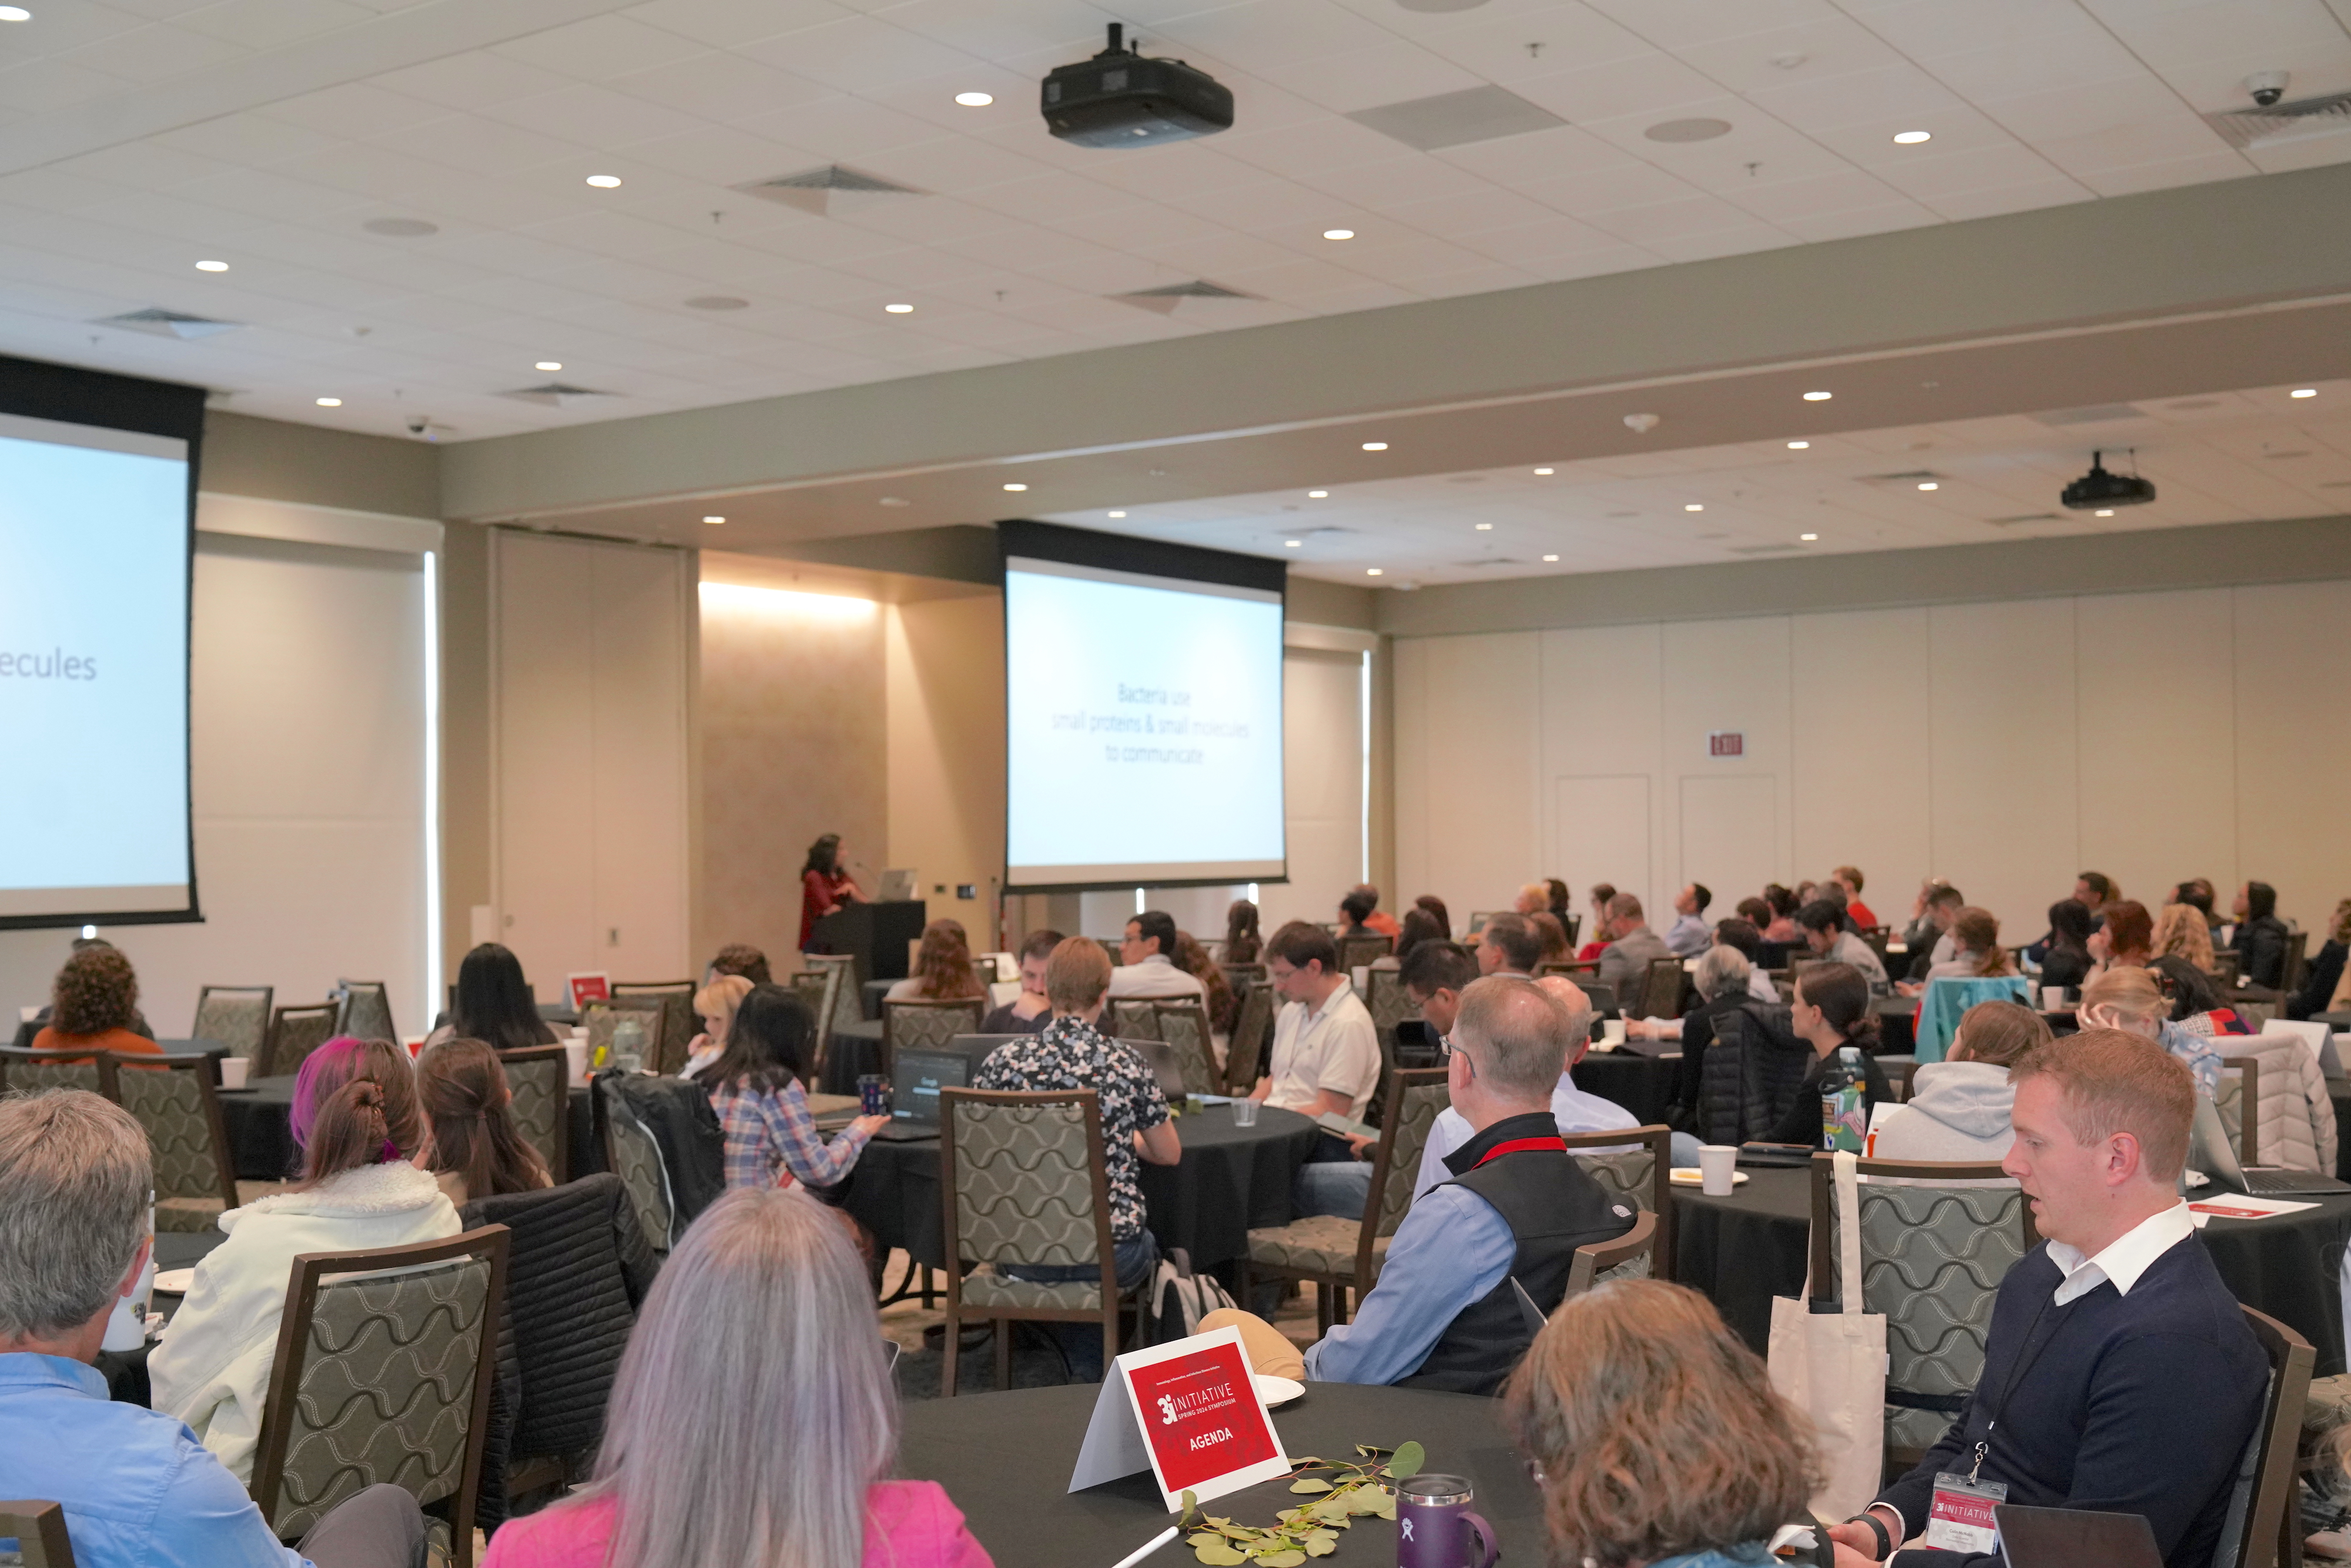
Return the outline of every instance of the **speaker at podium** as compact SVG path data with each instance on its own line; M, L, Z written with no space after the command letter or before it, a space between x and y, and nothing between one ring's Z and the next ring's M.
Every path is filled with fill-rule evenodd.
M811 930L810 951L852 956L859 987L871 980L895 980L908 976L910 946L920 939L926 922L926 904L920 899L902 898L848 904L818 920Z

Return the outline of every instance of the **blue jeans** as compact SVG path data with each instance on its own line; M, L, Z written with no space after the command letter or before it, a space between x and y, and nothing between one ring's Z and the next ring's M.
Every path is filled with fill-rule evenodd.
M1301 1166L1293 1183L1293 1211L1297 1217L1330 1216L1360 1219L1369 1201L1373 1167L1372 1162L1351 1160L1340 1161L1315 1161Z
M1051 1331L1075 1382L1100 1382L1104 1374L1100 1330L1092 1323L1049 1322L1040 1325ZM1147 1282L1161 1258L1155 1238L1146 1229L1132 1239L1113 1242L1113 1261L1117 1283L1122 1291L1133 1291ZM998 1270L1008 1277L1041 1283L1093 1282L1100 1279L1097 1265L1004 1265ZM1010 1324L1003 1324L998 1332L1010 1333Z
M1700 1141L1691 1134L1677 1130L1672 1133L1670 1159L1673 1166L1679 1168L1694 1168L1699 1166Z

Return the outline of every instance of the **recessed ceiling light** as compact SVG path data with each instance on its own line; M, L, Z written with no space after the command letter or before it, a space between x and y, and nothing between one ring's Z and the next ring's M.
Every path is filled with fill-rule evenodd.
M1328 490L1319 489L1307 491L1308 498L1327 498L1329 495Z
M2293 390L2290 393L2291 397L2297 399L2312 398L2317 395L2317 390L2314 388L2302 388Z
M2110 509L2098 509L2094 512L2094 516L2100 517L2112 517L2116 515L2115 510Z
M609 174L596 174L586 177L585 183L592 187L602 189L618 188L622 183L621 177Z
M1555 469L1549 467L1539 467L1532 470L1533 474L1540 476L1549 476L1554 475Z
M1557 562L1561 558L1556 554L1545 554L1541 559L1545 562Z
M1283 540L1285 548L1294 549L1302 547L1302 540L1294 538Z
M1819 534L1811 532L1806 532L1799 535L1801 542L1815 542L1819 538Z
M28 9L16 5L0 5L0 21L12 22L30 21L32 15Z
M317 406L327 408L334 408L341 406L342 401L339 397L322 396L315 400Z
M1384 442L1366 442L1362 444L1362 450L1368 452L1376 452L1388 450L1388 444Z
M392 216L365 221L360 225L364 231L386 237L422 237L439 233L438 225L427 221L410 217Z
M880 498L880 505L890 507L905 507L911 506L911 502L904 498L893 497L884 497Z
M975 108L990 106L994 100L992 94L982 91L966 91L958 93L955 96L955 100L958 105Z
M563 368L562 361L536 361L534 369L542 371L560 371Z
M1917 484L1917 488L1923 492L1931 492L1939 489L1938 483L1932 481L1925 481Z
M1338 241L1349 240L1355 237L1355 230L1343 228L1335 228L1323 231L1322 235L1326 240Z
M1923 143L1931 140L1931 132L1915 130L1897 132L1893 136L1893 140L1896 144L1912 145Z
M1701 512L1705 509L1703 504L1696 503L1685 504L1684 510L1690 513Z
M1106 513L1107 517L1115 518L1124 518L1128 514L1123 510L1111 510Z
M229 270L229 264L224 261L206 259L197 261L194 265L196 269L211 273L223 273Z
M1003 484L1002 488L1008 492L1024 492L1029 487L1024 483L1010 482Z
M690 298L684 301L686 308L714 311L730 311L747 308L748 300L735 297L705 295Z
M1479 522L1475 525L1477 531L1491 531L1494 526L1489 522Z
M701 519L705 525L723 525L727 519L722 515L706 515Z
M1833 392L1826 391L1809 391L1802 393L1802 401L1814 402L1829 401L1833 396Z
M910 303L898 302L885 305L884 308L887 313L897 314L909 314L914 310L914 306Z
M1383 570L1378 568L1366 569L1366 575L1375 577L1384 575Z
M1785 444L1789 450L1805 450L1809 448L1810 442L1802 440L1793 440Z

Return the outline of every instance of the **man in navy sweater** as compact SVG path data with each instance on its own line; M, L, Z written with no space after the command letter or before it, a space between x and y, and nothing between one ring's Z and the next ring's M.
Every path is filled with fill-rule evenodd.
M2090 1030L2038 1050L2013 1067L2015 1141L2002 1166L2025 1190L2044 1243L2009 1271L1998 1292L1982 1375L1945 1437L1861 1516L1832 1529L1838 1568L1858 1568L1891 1557L1891 1568L1996 1568L2000 1556L1988 1541L1935 1523L1932 1514L1969 1511L1970 1499L1941 1477L1970 1477L2004 1488L2008 1503L2133 1513L2147 1516L2168 1568L2201 1568L2212 1559L2235 1475L2264 1402L2268 1361L2198 1237L2176 1185L2188 1148L2195 1091L2188 1070L2154 1043L2119 1030ZM1894 1548L1924 1534L1928 1542L1898 1552Z

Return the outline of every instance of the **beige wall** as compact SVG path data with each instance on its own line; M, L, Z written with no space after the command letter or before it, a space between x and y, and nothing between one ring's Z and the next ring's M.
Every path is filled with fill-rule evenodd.
M1906 915L1919 878L1938 873L1997 915L2011 939L2032 938L2079 869L2099 868L2152 907L2179 879L2203 874L2226 886L2251 875L2278 885L2281 913L2319 930L2351 887L2351 841L2337 808L2351 738L2319 716L2350 677L2351 580L1400 639L1395 647L1396 902L1436 891L1458 915L1506 906L1519 882L1556 873L1579 889L1603 878L1639 893L1656 914L1689 879L1714 889L1719 915L1769 877L1792 883L1851 861L1869 874L1866 899L1883 918ZM1744 757L1711 758L1708 735L1741 731Z
M888 605L883 613L887 680L888 863L914 870L929 916L960 918L979 951L990 949L1005 855L1005 745L1003 604L1000 593ZM966 901L956 894L959 885L972 885L977 897Z

